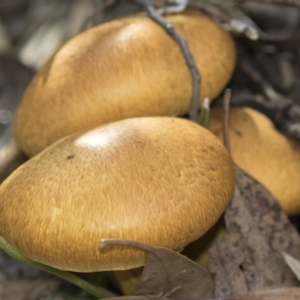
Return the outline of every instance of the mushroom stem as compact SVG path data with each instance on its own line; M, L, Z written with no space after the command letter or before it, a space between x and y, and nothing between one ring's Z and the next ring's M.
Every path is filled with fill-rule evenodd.
M110 297L111 295L100 289L94 285L69 272L56 269L52 267L38 263L26 257L16 250L11 247L3 237L0 237L0 247L9 255L15 259L22 262L52 274L57 276L77 286L83 290L99 299L102 298Z
M205 98L203 101L201 108L199 119L199 124L205 128L207 128L209 120L210 110L210 103L209 98Z

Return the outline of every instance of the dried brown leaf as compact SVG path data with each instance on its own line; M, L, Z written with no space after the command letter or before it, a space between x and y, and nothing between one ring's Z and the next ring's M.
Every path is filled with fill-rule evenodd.
M166 298L185 300L185 299L190 300L211 297L213 293L213 282L211 277L207 271L192 261L180 254L168 249L164 248L145 245L137 242L114 239L100 241L102 246L127 246L137 248L146 252L146 261L139 285L134 293L135 296L143 296L161 299ZM131 299L148 299L147 298L140 298L128 298Z
M290 222L287 216L281 208L276 200L271 193L252 177L238 167L236 170L238 184L244 204L250 213L253 221L257 226L259 230L273 249L286 252L298 259L300 259L300 238L298 233ZM227 220L230 220L232 211L232 210L228 212ZM249 228L246 230L251 231L251 224L248 224ZM231 223L236 223L233 219Z
M237 185L233 199L225 214L226 226L228 231L223 240L217 242L210 252L212 259L210 262L210 269L215 280L215 296L225 296L242 294L251 291L266 288L277 288L287 286L298 286L299 282L280 254L280 252L284 251L299 258L300 240L299 235L290 223L287 217L271 194L257 181L242 170L236 167L237 181Z
M300 261L292 256L285 252L283 252L281 253L285 261L293 272L299 281L300 281Z
M213 258L209 266L215 281L215 296L226 296L246 293L254 287L258 289L263 287L263 277L260 271L254 269L252 262L253 260L252 254L248 247L247 242L243 236L239 232L227 234L223 240L216 243L210 251L210 254Z
M295 287L289 287L291 288L271 289L258 291L254 291L244 294L233 296L226 297L210 298L206 298L204 299L207 300L295 300L300 298L300 289ZM146 300L153 299L152 297L140 296L125 296L127 297L108 298L111 300ZM160 298L160 300L165 300L170 298ZM198 298L198 300L203 300L204 298Z
M300 288L295 287L291 287L289 288L273 289L271 290L253 291L245 294L228 297L222 297L206 299L204 300L292 300L299 299L300 297Z
M120 297L109 298L107 299L114 300L147 300L151 299L154 300L152 299L167 300L171 298L155 298L148 296L150 297L146 296L126 296L122 297L122 296Z

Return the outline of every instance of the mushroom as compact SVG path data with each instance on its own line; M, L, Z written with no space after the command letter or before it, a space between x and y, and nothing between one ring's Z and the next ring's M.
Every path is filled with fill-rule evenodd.
M232 108L230 112L229 135L232 155L234 162L266 187L278 201L285 212L289 215L300 214L300 187L299 183L300 171L300 145L290 140L280 133L276 129L271 121L261 113L250 108ZM209 129L220 138L222 139L222 110L218 108L211 110Z
M19 106L14 123L14 129L16 140L21 150L27 155L32 157L57 140L67 135L103 124L126 118L146 116L170 116L183 115L189 110L192 86L190 74L179 46L164 30L145 15L135 15L106 23L83 32L66 43L41 69L28 87ZM201 99L208 97L212 99L219 95L231 77L235 65L236 53L233 40L229 34L207 16L193 12L166 16L166 18L187 41L202 76Z
M29 259L58 269L79 272L89 272L107 270L129 269L143 265L146 254L131 248L116 247L99 249L99 241L103 238L118 238L137 241L147 244L165 247L178 251L203 234L216 222L227 206L231 198L234 186L235 178L233 163L228 153L220 141L206 129L188 120L169 117L143 117L123 120L103 125L87 131L73 134L60 140L26 162L9 176L0 187L0 235L14 249Z
M289 215L300 214L300 189L299 185L300 167L300 145L290 140L277 131L273 124L266 116L259 112L250 108L241 107L243 108L231 108L229 116L229 138L231 146L231 152L233 159L237 165L243 169L267 188L278 201L285 212ZM188 245L182 253L207 269L209 260L208 248L223 236L225 232L225 225L222 217L206 234L202 236L196 241ZM223 112L221 108L215 108L210 111L209 131L210 130L221 139L223 139Z

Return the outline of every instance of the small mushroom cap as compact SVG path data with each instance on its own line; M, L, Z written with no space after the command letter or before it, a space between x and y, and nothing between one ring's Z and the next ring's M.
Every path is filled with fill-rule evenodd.
M99 241L104 238L118 238L138 241L146 244L166 247L175 250L180 250L206 232L218 219L231 199L235 178L233 163L228 153L222 144L212 133L198 125L187 120L168 117L149 117L124 120L102 126L89 131L71 135L57 142L18 168L0 187L0 235L13 247L32 260L61 269L74 271L87 272L116 269L126 269L144 265L145 254L132 248L118 247L99 249Z
M281 206L287 214L291 215L300 213L300 187L299 183L300 173L300 145L287 139L284 135L277 131L272 122L264 115L259 112L249 108L232 108L230 111L230 138L232 157L236 164L255 178L269 190L279 202ZM220 138L222 138L222 109L212 109L211 116L209 125L209 129Z
M189 71L180 48L170 36L158 25L146 16L138 15L106 23L83 32L66 43L37 74L26 91L18 109L14 125L15 137L21 150L27 155L31 157L62 137L106 123L126 118L146 116L173 116L185 114L190 106L192 83ZM166 17L188 42L202 76L201 92L203 97L214 98L219 94L230 79L234 68L236 53L233 40L230 35L208 17L197 13L176 14Z

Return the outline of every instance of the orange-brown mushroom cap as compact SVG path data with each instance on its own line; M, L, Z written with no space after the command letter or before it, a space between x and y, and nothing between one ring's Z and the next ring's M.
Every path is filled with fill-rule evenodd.
M137 15L106 23L83 32L66 43L46 64L34 78L24 95L17 112L14 125L15 138L21 150L30 157L36 154L57 140L67 135L109 122L131 117L152 116L174 116L186 113L190 106L192 86L191 76L179 46L162 28L146 16ZM236 53L234 43L230 35L208 17L197 13L189 13L166 16L176 29L188 42L202 77L201 95L212 99L218 95L230 79L235 65Z
M229 135L230 139L232 156L235 163L255 178L261 183L273 194L287 214L292 215L300 213L300 187L299 183L300 173L300 145L290 140L280 133L276 129L271 121L261 113L250 108L233 108L230 110ZM222 139L222 115L223 113L221 109L212 109L209 125L209 129Z
M13 247L32 260L61 269L84 272L114 269L125 269L140 266L144 263L145 254L131 248L120 247L99 249L99 241L104 238L118 238L134 240L147 244L161 246L176 250L180 250L206 232L218 219L231 199L235 178L232 160L223 145L212 133L198 125L187 120L168 117L150 117L123 120L69 136L57 142L17 169L0 187L0 235Z

